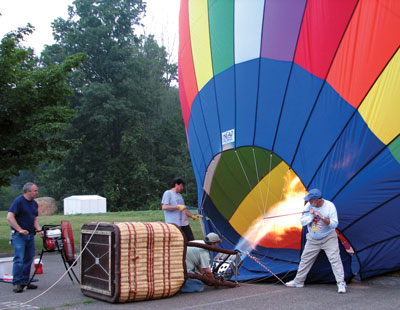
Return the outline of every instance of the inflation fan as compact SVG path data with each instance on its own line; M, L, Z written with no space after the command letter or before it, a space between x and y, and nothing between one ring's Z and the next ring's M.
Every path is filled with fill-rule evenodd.
M72 274L78 283L80 283L77 277L72 268L68 268L73 266L75 262L74 240L71 226L70 221L63 220L60 225L43 225L42 230L44 234L43 241L43 248L41 251L39 261L35 268L34 274L32 276L30 282L31 282L36 274L42 260L43 254L45 253L58 251L60 254L64 265L72 282L73 282Z

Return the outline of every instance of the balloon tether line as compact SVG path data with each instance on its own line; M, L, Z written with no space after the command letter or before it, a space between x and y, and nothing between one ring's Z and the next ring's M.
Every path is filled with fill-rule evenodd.
M273 216L263 217L263 220L268 219L280 217L295 215L300 214L309 213L309 211L302 211L304 212L299 212L287 214L277 215Z
M268 207L269 193L270 184L271 178L272 162L272 152L270 152L269 159L269 163L268 180L267 190L265 206L264 210L266 211L267 207ZM265 215L265 212L264 213Z
M260 184L259 186L260 180L258 170L257 162L256 159L255 155L254 146L252 149L253 159L255 167L257 178L257 182L260 194L260 196L262 200L262 205L264 214L265 214L266 208L266 203L264 202L264 198L262 192Z
M90 236L85 246L79 254L75 259L73 263L70 266L59 279L48 288L44 291L35 297L34 297L31 299L20 304L23 305L24 305L33 301L40 297L49 291L64 278L64 277L72 268L77 262L83 253L85 251L97 229L101 222L98 222L94 230Z
M250 258L252 259L258 264L270 273L284 285L286 286L286 285L282 279L281 279L273 272L267 267L260 262L257 258L253 256L248 252L245 254Z
M252 189L252 187L249 180L242 163L237 152L237 150L234 151L237 158L241 167L243 173L247 181L249 188L250 192ZM263 210L261 209L259 205L258 200L256 200L256 203L257 207L261 214Z

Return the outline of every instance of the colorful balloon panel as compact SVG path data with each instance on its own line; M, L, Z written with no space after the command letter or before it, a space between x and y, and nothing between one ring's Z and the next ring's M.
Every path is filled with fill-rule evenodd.
M343 248L342 258L345 264L346 277L351 277L353 272L364 278L400 268L400 260L391 259L395 252L399 258L400 210L397 206L400 198L400 86L400 0L366 0L253 0L182 0L180 15L179 82L182 111L186 127L188 144L198 188L199 209L203 213L206 230L221 233L225 247L234 248L246 241L252 245L252 252L275 273L289 275L296 271L303 239L298 215L286 215L301 212L304 203L303 197L307 189L320 188L325 198L335 203L339 217L338 230L354 252L351 257ZM319 271L310 273L309 280L328 281L333 279L328 262L320 258L316 265ZM269 273L247 259L241 278L259 278ZM356 260L360 270L350 270Z

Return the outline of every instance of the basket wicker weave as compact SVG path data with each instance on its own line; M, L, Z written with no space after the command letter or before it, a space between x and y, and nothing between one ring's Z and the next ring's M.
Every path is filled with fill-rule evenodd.
M185 238L180 229L175 225L158 222L147 223L131 222L124 222L120 223L100 223L96 231L94 232L97 223L87 223L82 226L81 235L81 245L83 249L93 233L93 237L81 257L81 291L87 296L110 302L126 302L161 298L174 295L180 290L185 280Z

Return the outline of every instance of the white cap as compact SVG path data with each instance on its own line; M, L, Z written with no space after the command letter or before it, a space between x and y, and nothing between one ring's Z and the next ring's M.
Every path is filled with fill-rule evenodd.
M219 234L217 234L213 232L210 233L206 235L208 236L205 237L205 241L208 243L221 243L222 241L218 235Z

